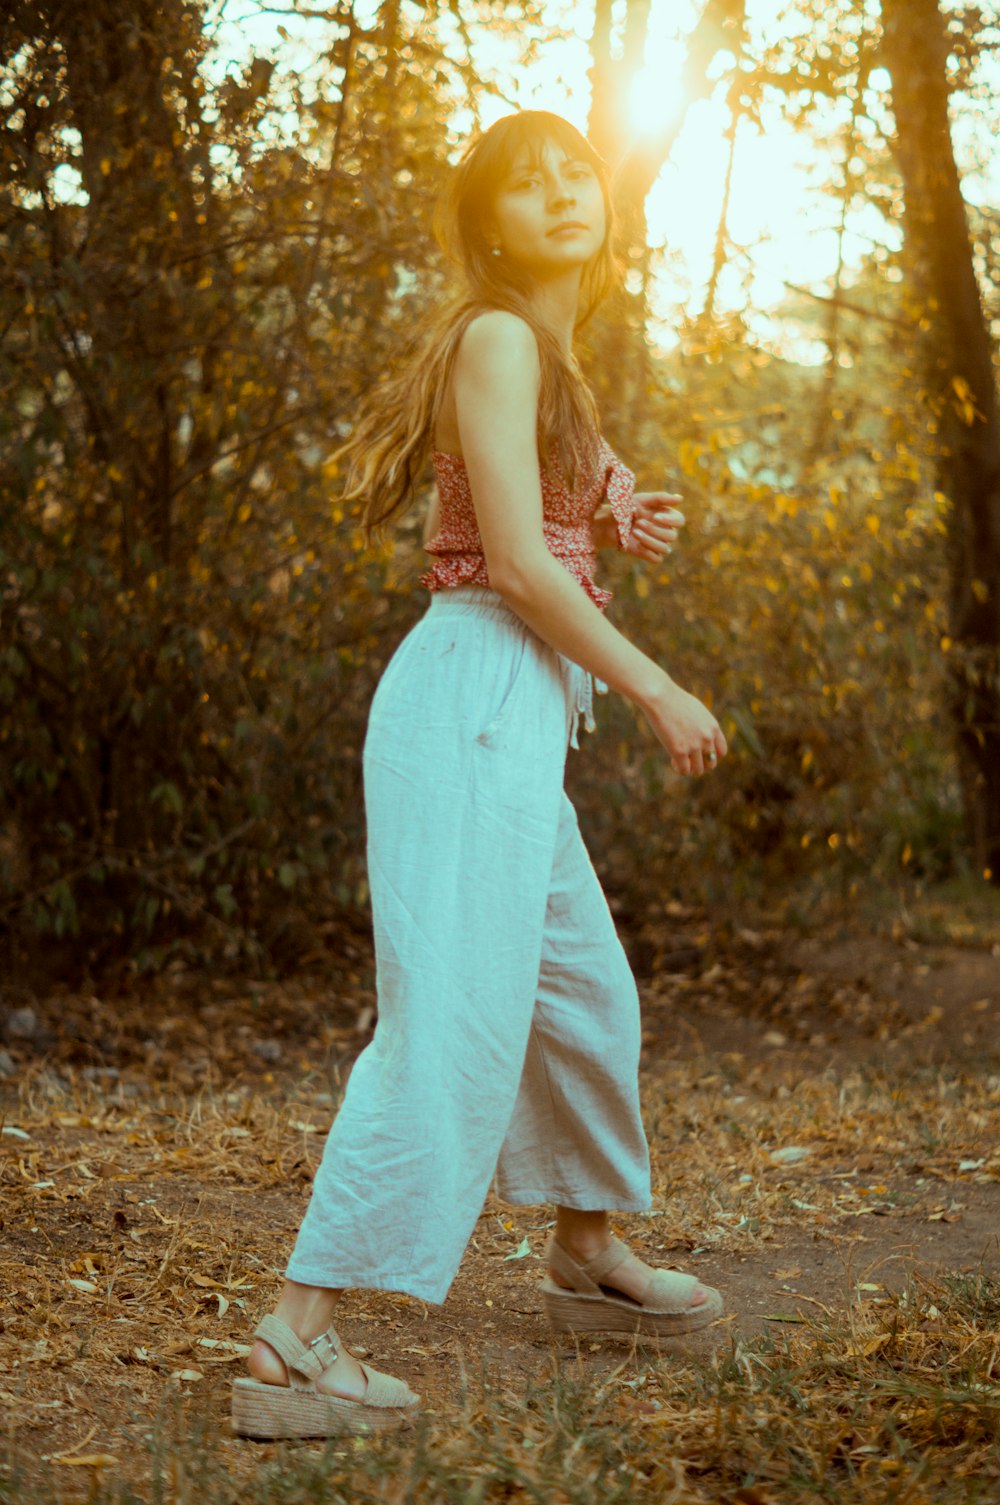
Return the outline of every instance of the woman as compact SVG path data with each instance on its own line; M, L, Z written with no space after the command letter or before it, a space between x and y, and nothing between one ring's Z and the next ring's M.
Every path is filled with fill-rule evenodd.
M511 1203L556 1204L542 1297L553 1328L674 1334L698 1328L721 1314L721 1297L689 1275L649 1267L611 1233L607 1212L650 1208L649 1160L636 1091L640 1036L637 989L562 783L580 712L590 730L593 679L638 703L680 775L701 775L727 753L717 719L609 623L603 611L611 594L593 583L594 544L613 543L647 561L662 559L683 520L664 493L634 495L634 479L599 436L594 402L571 352L573 332L611 283L611 211L604 164L570 124L543 111L503 118L464 154L438 232L464 268L469 291L436 325L419 358L380 390L346 450L352 463L346 498L362 500L368 535L408 503L432 445L441 511L428 518L430 608L395 651L372 702L364 753L369 873L377 960L378 1028L355 1064L323 1155L276 1310L261 1321L248 1362L251 1378L234 1381L233 1425L246 1436L306 1436L397 1425L414 1415L419 1400L403 1382L360 1363L343 1346L330 1318L343 1288L389 1289L443 1302L495 1174L498 1193Z

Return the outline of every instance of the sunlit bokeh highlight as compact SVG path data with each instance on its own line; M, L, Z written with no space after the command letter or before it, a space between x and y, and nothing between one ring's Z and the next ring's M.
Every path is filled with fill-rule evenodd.
M830 147L787 122L776 99L764 103L760 126L743 119L738 129L727 228L727 252L716 295L717 312L744 311L750 328L789 357L807 362L823 358L824 348L776 317L792 283L822 290L837 269L839 203L824 187L837 179L838 163ZM627 124L636 142L670 133L680 119L681 129L647 203L648 238L658 257L652 300L653 338L666 347L674 342L680 317L696 314L705 303L729 157L727 83L736 59L720 51L708 73L719 81L711 97L692 103L682 95L686 39L703 6L692 0L653 0L644 64L626 89ZM593 24L593 6L573 0L551 0L544 12L545 24L564 33L524 57L524 36L516 29L471 29L471 57L479 74L496 85L497 93L481 91L473 111L457 100L451 123L456 142L515 108L550 108L586 131L590 107L588 38ZM260 11L255 0L220 0L217 67L241 67L253 51L294 51L297 63L304 58L303 38L316 35L317 23ZM973 137L974 127L956 122L956 142L970 164L963 185L971 202L1000 201L1000 152ZM847 271L859 267L875 242L895 247L899 235L872 206L859 204L848 213L842 250ZM799 30L803 20L785 0L748 0L749 35L770 40ZM879 67L871 74L864 107L878 119L888 118L889 75ZM455 20L447 14L435 23L450 52L462 56L466 46ZM616 15L619 43L622 16Z

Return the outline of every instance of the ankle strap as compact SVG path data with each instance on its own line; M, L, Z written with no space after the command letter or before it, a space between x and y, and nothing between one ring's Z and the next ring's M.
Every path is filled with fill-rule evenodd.
M332 1326L311 1340L308 1346L309 1350L315 1353L324 1370L329 1367L339 1358L340 1345L340 1338Z
M270 1344L284 1361L289 1371L289 1381L292 1388L309 1388L309 1382L318 1378L337 1359L342 1343L333 1325L305 1345L289 1325L272 1313L268 1313L260 1320L254 1334Z

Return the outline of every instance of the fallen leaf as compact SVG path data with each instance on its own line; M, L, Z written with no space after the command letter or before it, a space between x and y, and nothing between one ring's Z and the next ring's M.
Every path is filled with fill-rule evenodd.
M813 1152L809 1147L793 1145L777 1149L769 1153L773 1162L779 1164L789 1164L796 1163L808 1157Z
M60 1465L71 1466L107 1467L116 1465L119 1461L116 1456L105 1453L96 1453L84 1455L56 1457L53 1461Z
M234 1340L226 1338L219 1338L201 1337L195 1340L195 1346L211 1349L224 1348L230 1350L237 1356L247 1355L251 1350L251 1345L240 1343Z

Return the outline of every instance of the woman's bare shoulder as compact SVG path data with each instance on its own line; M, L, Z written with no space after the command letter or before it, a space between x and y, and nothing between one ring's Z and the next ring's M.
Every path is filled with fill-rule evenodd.
M530 324L517 314L499 309L490 309L474 315L463 332L458 346L455 364L448 378L435 425L435 441L437 449L462 456L462 448L457 409L458 392L492 414L505 407L513 397L536 402L540 376L540 361L536 336Z
M531 325L519 315L511 311L500 309L489 309L477 314L469 322L459 342L459 354L462 364L482 368L484 373L498 365L506 369L509 377L511 363L520 368L538 369L539 361L537 339Z

